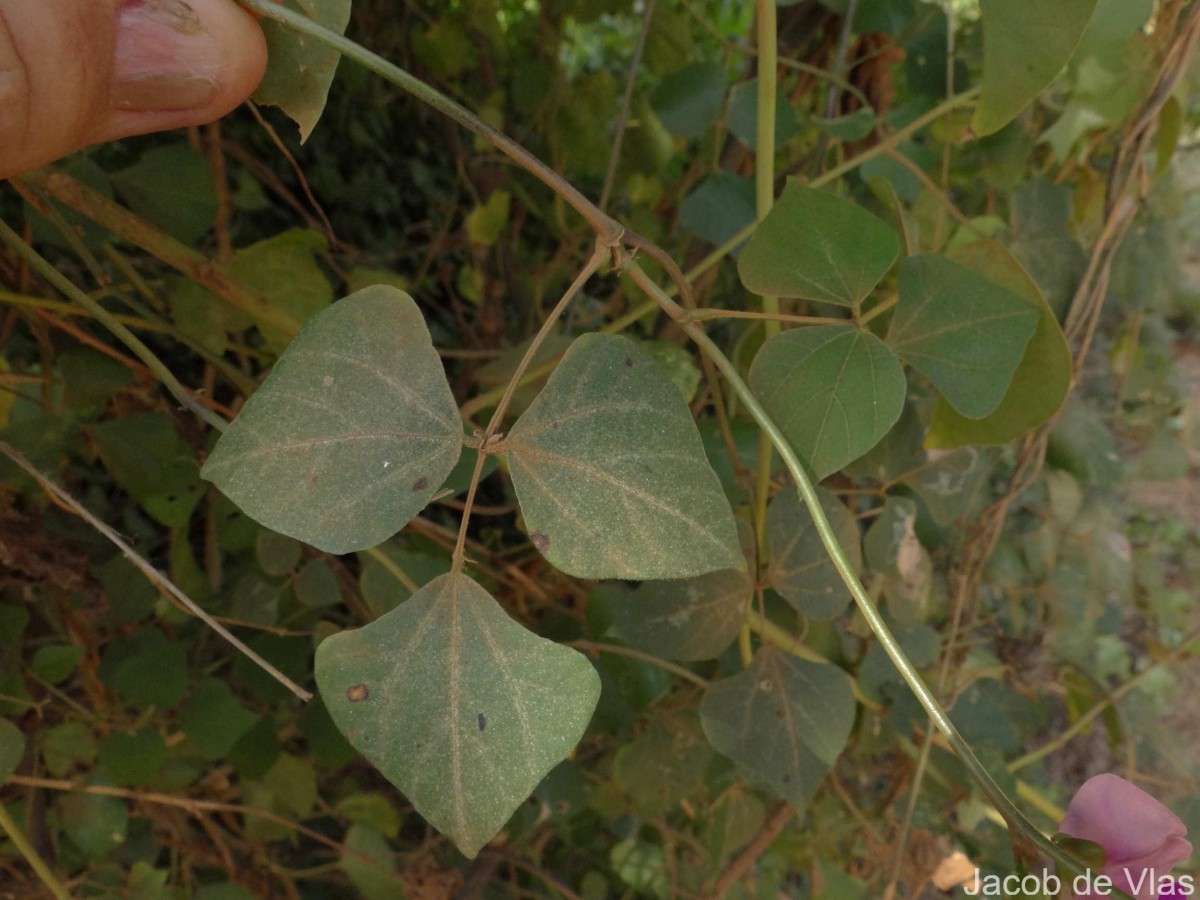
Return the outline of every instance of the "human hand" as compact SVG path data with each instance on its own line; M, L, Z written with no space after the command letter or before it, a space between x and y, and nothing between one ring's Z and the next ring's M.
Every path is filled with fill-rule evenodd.
M231 0L0 0L0 178L44 164L83 146L127 136L209 122L225 114L247 98L260 82L267 62L263 33L251 15Z

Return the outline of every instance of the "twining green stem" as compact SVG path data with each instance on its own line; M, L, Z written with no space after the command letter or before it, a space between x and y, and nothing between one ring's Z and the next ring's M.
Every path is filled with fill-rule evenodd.
M770 212L774 202L777 74L777 13L775 0L756 0L757 108L755 169L756 201L756 224L762 222ZM766 432L760 432L757 457L753 520L760 560L766 556L766 513L770 490L773 450ZM781 332L779 298L774 296L762 296L763 329L767 340Z
M66 887L61 883L38 853L24 833L13 819L3 804L0 804L0 828L33 870L37 877L56 900L70 900L71 896Z
M611 258L612 248L598 237L595 249L588 261L547 317L529 345L492 415L488 425L479 438L479 450L465 501L455 548L452 559L453 571L460 571L465 560L465 545L467 529L475 496L490 445L499 437L503 417L523 375L551 330L574 298L605 261ZM500 446L497 442L495 452L500 452Z
M743 380L733 364L698 324L685 322L685 312L631 259L622 260L621 268L671 316L697 345L716 365L758 426L767 434L782 458L813 520L824 547L849 592L883 648L918 701L1011 829L1023 836L1028 843L1064 866L1077 867L1079 862L1048 840L1011 801L976 756L904 652L855 572L822 508L813 486L793 448Z
M135 335L104 308L76 286L27 243L7 224L0 220L0 240L21 257L40 275L64 295L84 308L125 344L155 375L173 396L185 407L211 426L222 431L229 426L222 418L202 405L175 377L168 367Z

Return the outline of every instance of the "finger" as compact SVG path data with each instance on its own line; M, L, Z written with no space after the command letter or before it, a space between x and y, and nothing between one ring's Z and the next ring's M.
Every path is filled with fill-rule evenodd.
M121 137L212 121L241 103L256 88L266 65L266 49L261 30L251 16L231 0L0 0L0 178L40 165L85 145Z

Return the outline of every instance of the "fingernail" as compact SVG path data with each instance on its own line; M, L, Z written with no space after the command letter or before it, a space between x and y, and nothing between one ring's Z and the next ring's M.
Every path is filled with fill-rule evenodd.
M190 5L182 0L126 0L117 10L112 101L117 109L140 111L188 110L205 106L218 91L217 76L222 60L220 49Z

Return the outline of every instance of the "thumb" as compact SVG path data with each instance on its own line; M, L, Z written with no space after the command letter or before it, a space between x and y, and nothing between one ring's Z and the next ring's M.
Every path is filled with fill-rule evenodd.
M85 145L132 135L209 122L225 114L249 96L260 81L267 61L264 36L254 19L232 0L0 0L0 178L46 163Z

